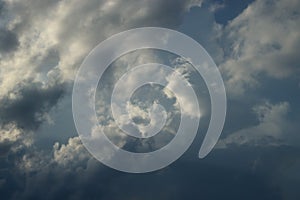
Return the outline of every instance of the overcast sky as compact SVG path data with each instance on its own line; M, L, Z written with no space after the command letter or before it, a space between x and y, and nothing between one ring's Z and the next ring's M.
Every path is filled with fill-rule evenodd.
M249 0L245 1L197 0L0 0L0 199L99 199L108 200L121 199L125 200L142 199L223 199L300 200L300 195L300 65L300 12L300 0ZM221 137L211 153L203 159L198 159L198 153L210 114L208 92L200 77L196 76L185 61L165 52L145 51L131 53L120 58L112 65L103 78L107 85L99 85L96 96L99 119L103 120L109 138L122 148L142 152L152 149L157 149L172 139L172 134L178 125L175 99L163 88L148 88L136 94L137 98L146 104L133 105L129 106L139 123L147 123L145 111L141 108L150 102L144 101L158 96L174 112L168 123L171 127L164 129L165 133L153 139L152 143L132 141L119 135L119 131L106 112L109 103L105 96L111 90L110 86L130 67L153 61L168 64L186 74L199 95L202 118L196 140L185 154L171 165L158 171L144 174L132 174L120 172L109 168L94 159L81 143L74 125L72 113L72 89L75 76L83 60L96 45L116 33L133 28L148 26L165 27L185 33L200 43L215 61L222 75L226 89L228 104L226 121ZM192 115L194 108L189 106L187 101L183 110Z

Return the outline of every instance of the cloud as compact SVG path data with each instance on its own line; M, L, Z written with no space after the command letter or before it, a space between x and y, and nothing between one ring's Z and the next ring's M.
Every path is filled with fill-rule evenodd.
M86 183L86 189L94 173L99 173L99 164L91 158L77 137L71 137L67 142L58 140L50 150L46 148L38 136L40 125L46 121L52 123L49 113L63 97L70 98L69 92L77 70L83 59L90 51L97 44L113 34L133 27L150 26L177 27L181 22L183 16L193 5L200 5L202 1L188 0L184 1L178 0L174 1L168 0L162 1L156 0L151 2L144 0L140 1L104 0L81 1L77 0L58 1L47 0L43 1L27 0L5 0L1 2L0 15L0 122L1 128L0 149L4 156L10 158L3 161L9 168L7 174L8 178L0 178L1 186L5 192L4 198L10 199L33 198L49 192L48 199L55 198L65 186L64 182L71 176L75 177L74 173L70 173L70 167L80 174L85 172L86 180L76 179L72 190L82 185L82 181ZM49 182L61 184L53 187L49 186ZM10 188L10 194L7 194L7 188ZM65 134L63 131L55 134ZM83 194L73 194L79 197ZM49 187L53 188L48 191Z
M6 154L10 153L4 149L8 149L12 154L16 152L25 147L30 147L32 144L33 143L32 134L28 133L29 134L25 137L22 137L22 132L24 132L15 125L17 124L11 123L10 124L2 125L0 131L0 148L2 147L5 151L1 153L0 154L8 155Z
M228 78L226 82L227 88L231 95L240 95L249 89L259 87L261 78L265 76L275 79L281 79L299 76L299 57L297 52L300 47L300 29L298 25L300 22L300 17L299 13L300 3L296 0L289 1L285 0L279 1L276 0L272 1L255 1L250 5L237 17L230 22L224 29L223 39L224 43L225 57L224 63L221 66L221 70Z
M83 163L81 162L86 161L91 157L85 148L82 144L80 138L78 137L73 137L75 138L70 138L67 144L66 145L62 144L61 146L58 142L55 143L53 147L54 151L54 161L61 165L65 166L70 166L70 163L74 165L75 163L75 166L77 162Z
M32 129L37 127L46 118L46 114L58 101L66 91L63 87L66 83L71 83L82 60L94 46L112 34L129 28L148 25L173 26L178 25L184 12L194 5L199 5L201 1L158 1L149 3L148 1L131 2L117 1L80 1L76 0L62 1L34 1L30 0L22 1L8 0L3 3L1 15L5 17L1 20L0 43L1 49L7 54L0 59L0 100L3 104L1 115L1 122L14 121L19 126Z
M223 148L227 147L231 145L240 145L269 146L276 145L274 146L282 145L286 145L290 144L289 137L291 137L286 134L295 134L288 127L292 125L287 119L287 116L290 109L290 105L286 102L282 102L277 104L272 104L266 101L265 103L258 105L253 108L258 120L258 125L257 125L239 130L231 134L217 143L217 148Z
M134 175L126 173L120 173L106 167L101 166L98 162L92 159L87 162L85 167L75 169L67 167L63 168L51 165L35 173L31 173L21 185L18 192L11 199L83 199L130 199L134 198L143 199L167 199L165 198L180 199L186 198L193 199L198 199L201 197L207 199L219 199L223 197L230 197L234 199L271 199L273 200L282 199L282 192L281 188L276 187L279 181L272 183L267 182L268 178L260 173L267 172L283 172L277 169L273 170L272 164L278 164L284 159L288 152L280 155L279 158L273 154L263 153L258 150L242 150L243 155L235 148L228 157L228 152L220 151L215 153L214 159L209 159L204 162L192 160L181 162L171 166L166 170L161 170L157 172L140 175ZM251 163L257 158L257 154L268 157L269 164L261 166L259 165L264 162L258 162L257 170L254 171ZM238 169L241 165L245 166L242 170ZM238 188L238 190L230 190L233 188ZM223 162L225 157L228 162Z
M150 3L146 1L133 2L115 1L90 1L86 2L74 0L64 1L33 1L29 0L23 1L7 0L2 4L1 15L5 16L1 20L0 42L2 51L6 53L0 60L0 100L2 104L1 109L1 123L7 123L11 120L24 129L35 129L47 118L46 113L56 104L66 91L63 85L72 81L77 70L82 60L95 45L112 34L126 29L143 25L149 25L174 26L178 25L183 15L191 6L200 4L200 1L159 1Z
M177 58L173 61L172 65L173 64L175 68L175 72L167 76L166 77L167 83L166 88L164 91L167 96L171 94L166 90L168 89L174 93L175 93L177 101L175 102L176 106L182 110L182 111L181 115L185 115L190 117L191 118L200 118L202 113L198 113L197 110L199 110L198 105L198 98L196 103L194 100L194 95L196 95L196 91L193 95L188 89L187 91L186 87L193 88L192 84L188 82L193 72L195 75L195 71L190 71L191 65L186 61L182 59L184 58ZM183 84L179 79L173 78L178 74L186 81L188 85ZM173 98L172 94L169 98ZM180 100L182 104L179 104Z
M40 51L32 54L43 54L53 48L59 52L60 58L58 66L64 79L73 79L76 71L82 60L93 47L100 42L113 34L130 28L142 26L166 26L173 27L179 24L183 14L192 6L200 4L202 2L193 0L189 1L157 1L153 2L143 1L132 1L126 2L118 0L108 1L103 1L94 0L86 2L77 0L61 1L34 1L29 0L25 1L6 1L6 7L12 13L12 18L7 26L10 30L18 33L21 49L26 48L26 54L36 49Z
M35 84L29 83L25 83L6 96L0 99L1 104L0 111L0 123L5 124L13 122L20 128L27 130L36 130L42 122L47 121L47 114L51 108L55 105L62 96L64 90L63 86L57 85L50 87L45 87Z
M224 158L228 159L232 154L230 147L218 152L217 160L213 155L208 160L189 163L180 160L165 170L140 176L119 173L102 166L99 162L92 158L77 137L72 136L66 140L59 138L48 150L38 136L40 125L46 121L51 122L51 118L48 114L63 97L70 98L68 93L75 74L83 59L94 46L114 33L134 27L147 26L159 26L175 28L182 22L183 15L194 5L199 5L201 1L185 0L124 1L120 0L101 1L93 0L89 1L69 0L65 1L5 0L0 6L0 104L0 164L9 169L4 178L0 172L0 192L3 199L102 199L120 199L145 198L145 193L152 198L165 199L169 197L173 199L196 198L202 195L208 199L228 196L238 199L252 198L280 199L280 195L259 174L248 173L248 168L239 167L243 164L248 166L248 156L256 156L260 151L253 147L249 154L240 156L240 149L232 149L238 154L237 159L223 163ZM252 4L240 15L226 26L217 25L212 17L207 24L203 16L203 27L210 27L207 33L203 30L201 40L206 41L209 49L221 64L221 69L226 78L227 89L233 94L242 94L249 88L257 87L260 83L260 74L265 75L274 79L282 79L297 76L298 72L295 63L299 62L297 54L299 47L298 10L300 4L296 1L268 1L270 4L258 0ZM290 129L296 126L287 120L290 110L294 109L293 105L280 99L281 103L272 103L266 102L252 108L257 117L257 123L233 133L220 142L223 146L272 145L284 144L294 140L294 135L299 129ZM143 63L151 59L160 60L151 54L146 54L145 57L138 56L123 60L118 63L124 66ZM149 145L156 149L170 140L161 137L147 143L133 141L138 150L142 151ZM107 121L106 127L110 136L115 138L119 133L116 125L111 123L109 115L102 115ZM141 104L128 107L135 114L147 118ZM106 76L108 83L113 82L123 73L122 69ZM48 133L67 137L69 130L54 128ZM101 99L107 91L100 94L99 109L107 109L106 99ZM193 115L193 105L185 107L186 114ZM123 137L119 135L119 145L123 147ZM212 192L212 186L217 186L219 193ZM176 127L170 126L168 131L173 134ZM60 117L62 126L66 126L64 117ZM224 42L222 50L218 45L219 41ZM52 135L46 135L44 139L48 141ZM278 160L276 150L272 155ZM205 165L212 160L217 163ZM162 183L167 186L163 188L158 187ZM174 104L174 99L170 96L169 100ZM241 157L246 162L241 164ZM228 188L224 187L224 179ZM232 192L231 188L239 188ZM186 99L187 106L190 98ZM265 165L269 169L273 166ZM59 111L64 112L65 107ZM192 20L197 22L198 18Z
M11 31L7 30L0 29L0 52L1 54L5 54L10 52L14 50L18 47L19 43L17 39L17 38L16 34ZM2 55L1 56L2 58Z

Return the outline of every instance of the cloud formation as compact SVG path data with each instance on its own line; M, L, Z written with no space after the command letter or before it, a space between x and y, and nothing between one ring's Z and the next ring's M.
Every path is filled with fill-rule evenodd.
M297 52L300 47L300 29L298 25L300 21L299 9L300 5L299 1L295 0L290 1L284 0L279 1L255 1L250 5L237 17L230 22L224 29L224 40L225 60L220 69L228 76L227 85L228 91L233 95L238 95L243 94L249 89L257 88L260 84L263 75L269 77L276 79L295 78L299 75L299 57Z
M146 193L152 199L171 199L197 198L201 195L207 199L229 197L233 199L290 199L300 194L294 187L300 184L300 177L294 176L299 168L299 139L298 133L299 103L290 101L299 99L299 61L298 51L300 47L299 13L300 3L296 0L253 1L245 10L230 17L231 21L218 25L213 14L229 7L226 3L218 7L207 6L195 11L205 14L195 15L183 22L184 15L189 15L190 8L202 4L199 0L156 0L152 1L94 0L87 1L71 0L62 1L54 0L0 0L0 196L5 199L84 199L121 199L144 198ZM104 167L91 157L74 132L70 138L58 139L48 149L39 136L41 124L52 123L51 112L62 99L70 99L71 86L77 70L83 59L95 45L115 33L132 28L146 26L159 26L177 29L182 23L187 23L182 29L194 28L196 38L212 55L220 65L226 84L231 112L237 112L237 121L231 118L227 122L229 126L240 125L237 129L225 135L218 147L209 159L202 161L190 159L194 154L190 152L183 158L165 170L143 176L124 175ZM107 121L106 127L110 136L116 140L120 146L129 149L135 145L137 151L143 151L150 146L157 149L173 137L160 137L147 143L134 141L125 147L115 125L107 115L99 116ZM285 87L287 80L296 80L296 90L287 86L294 96L283 96L279 99L273 99L270 93L261 93L260 88L270 87L262 84L270 79L279 83ZM145 63L150 60L164 61L155 55L148 52L142 56L132 56L126 60L121 58L117 65L127 66ZM147 119L143 104L133 104L128 106L138 121L146 123ZM118 71L114 71L105 78L109 84L119 77L124 71L125 67ZM106 100L101 98L106 92L99 94L98 110L104 113L107 108ZM193 106L186 97L185 113L193 115ZM63 129L54 128L50 131L54 135L68 135ZM69 112L69 108L59 107L61 113ZM170 95L168 100L173 104L177 101ZM176 126L165 130L173 134ZM43 139L48 141L52 135L46 135ZM209 108L205 108L205 114L209 115ZM185 63L174 63L182 67ZM63 117L61 124L66 126ZM246 113L249 107L252 113ZM240 103L245 107L239 108ZM53 127L57 125L54 120ZM142 180L146 185L140 184Z
M290 122L286 118L290 108L288 102L282 102L274 105L268 102L264 103L253 108L258 120L258 124L254 126L245 128L231 134L224 139L219 141L218 146L220 148L227 147L231 145L242 145L267 146L288 144L289 142L287 134L297 134L292 132L292 131L288 129Z

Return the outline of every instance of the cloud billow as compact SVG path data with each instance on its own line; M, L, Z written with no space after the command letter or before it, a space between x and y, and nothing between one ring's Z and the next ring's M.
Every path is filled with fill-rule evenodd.
M191 7L201 5L201 1L189 0L156 0L152 1L94 0L88 1L70 0L66 1L6 0L0 2L0 189L1 199L130 199L134 198L165 199L202 198L213 199L227 198L234 199L293 199L300 195L296 186L300 185L300 177L296 175L300 165L299 158L299 102L299 24L299 0L254 1L243 10L239 10L230 21L220 25L215 19L215 13L219 19L222 14L222 9L235 9L225 3L217 9L204 10L215 2L205 2L199 10L190 10ZM229 100L228 119L219 145L206 160L199 161L193 150L199 148L196 143L183 158L166 169L153 173L138 176L116 172L105 167L94 160L84 147L75 133L67 139L57 139L50 149L46 148L39 135L41 126L52 124L51 133L42 139L47 140L53 135L66 135L67 119L56 123L52 113L67 113L71 107L58 107L59 111L55 110L62 100L70 101L71 86L77 71L83 59L95 45L115 33L140 26L159 26L177 29L181 26L183 32L189 27L192 34L217 60L225 82ZM129 65L133 59L137 65L142 63L144 57L157 58L148 54L122 61ZM270 91L274 86L265 82L275 82L284 89L285 93ZM119 76L120 71L116 71L112 74L105 77L108 82ZM201 17L193 16L186 21L185 17L197 11L201 12ZM144 114L134 106L130 107L137 114ZM99 109L105 109L105 103L98 102ZM65 129L59 128L58 123L62 124ZM115 137L118 132L114 131L111 136ZM142 143L139 150L145 150ZM192 107L186 111L192 112ZM204 112L209 113L209 108Z

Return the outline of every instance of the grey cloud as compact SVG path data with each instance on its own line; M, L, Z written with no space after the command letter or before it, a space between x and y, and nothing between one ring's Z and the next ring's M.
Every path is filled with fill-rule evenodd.
M1 99L0 116L1 124L7 124L13 122L17 124L17 126L26 130L34 130L44 121L43 116L46 113L55 105L62 96L64 91L64 87L62 85L58 85L47 88L43 88L40 84L25 84L25 86L16 89L14 92L17 96L14 98L6 97Z
M287 119L287 115L290 109L290 105L286 102L282 102L274 105L268 102L265 102L259 105L258 105L253 108L254 113L257 115L258 121L257 125L246 127L248 128L243 128L231 134L218 142L217 148L223 148L227 147L231 145L242 145L265 146L274 146L291 144L289 140L291 136L292 137L296 138L296 132L288 128L293 125Z
M187 156L163 170L154 173L139 175L125 174L106 168L90 157L88 153L83 147L78 138L71 138L66 144L58 140L51 151L47 151L35 143L28 146L24 144L37 140L36 136L31 140L30 132L39 133L37 129L47 118L46 114L56 105L68 89L64 88L64 84L72 79L83 58L96 44L112 34L130 28L140 26L165 26L173 28L180 24L184 13L192 6L199 3L191 1L62 1L9 1L10 14L18 19L10 21L7 34L15 35L18 49L12 48L19 53L17 57L10 58L4 68L0 84L6 80L14 80L5 85L13 86L1 98L0 116L2 124L17 123L14 134L1 132L1 135L17 136L17 140L1 141L0 154L7 156L3 161L0 157L0 163L8 164L11 169L4 179L0 176L0 193L2 198L9 199L128 199L135 198L168 199L197 199L201 198L212 199L228 198L235 199L290 199L299 194L295 186L299 185L299 178L293 175L299 169L297 149L283 146L278 148L266 147L248 148L247 145L214 151L206 160L189 161L189 158L197 154L189 152ZM244 58L231 53L248 50L249 45L243 46L245 37L252 39L255 35L240 32L251 23L244 23L243 16L245 15L255 22L266 18L260 18L263 11L272 16L279 8L275 6L274 12L260 10L257 15L252 15L261 4L257 3L251 6L250 15L243 13L225 29L232 34L225 57L228 61L224 70L232 81L244 81L248 84L259 82L256 75L262 72L277 79L281 77L281 66L290 65L283 77L292 77L295 67L291 65L298 61L295 53L299 46L296 38L290 37L290 41L284 39L280 41L280 45L266 45L258 43L258 47L267 52L271 48L273 55L266 61L257 58L255 54L251 54L255 64ZM264 134L266 130L261 124L269 123L278 125L281 132L280 137L285 134L283 128L287 126L285 120L281 121L287 113L287 105L274 103L270 108L279 110L274 121L274 116L260 121L258 134ZM286 24L289 33L297 33L297 29L291 24ZM224 31L221 26L215 30L213 25L210 33L217 34L217 31ZM269 32L262 29L258 36L266 36ZM243 119L239 126L250 126ZM259 68L259 64L270 67L266 69ZM53 86L47 74L55 80ZM244 103L238 111L244 112ZM216 57L223 56L219 49ZM66 134L65 130L54 134ZM293 10L297 3L287 9ZM238 51L229 48L238 46ZM271 20L275 28L277 23ZM24 45L32 40L31 45ZM15 148L19 149L14 152L10 151ZM116 2L110 5L105 2ZM284 14L282 21L287 20ZM215 48L215 40L211 50ZM292 15L286 14L290 17L298 17ZM22 81L15 81L14 77ZM291 169L289 173L284 169ZM40 79L41 74L46 76ZM281 128L281 122L285 124Z
M223 198L234 199L264 199L277 200L291 197L286 182L289 178L280 176L288 165L282 163L281 167L275 167L284 160L294 159L300 156L296 153L292 153L295 149L279 150L273 149L234 148L223 151L215 151L211 157L205 160L198 160L197 158L190 160L181 159L176 163L165 169L156 172L140 175L117 172L113 170L103 166L93 159L91 159L86 163L77 168L72 168L68 165L64 167L59 166L54 163L47 165L37 172L25 174L17 176L20 180L18 192L11 195L12 199L104 199L130 199L134 198L141 199L182 199L186 198L191 199L219 199ZM299 166L298 159L291 163L293 167ZM299 179L295 179L295 184L299 183ZM277 174L275 178L274 173Z
M89 161L87 167L85 166L90 157L77 138L70 139L66 145L62 145L59 140L52 151L48 151L36 143L40 125L47 120L49 112L69 90L65 85L71 83L82 60L93 47L112 34L130 28L141 26L156 26L175 27L180 24L183 15L192 5L198 5L199 1L148 1L80 1L76 0L66 1L38 1L26 0L24 1L5 1L5 21L0 20L5 31L4 40L4 51L9 55L0 61L1 68L0 77L0 122L3 127L13 123L13 130L17 132L17 140L10 141L7 148L6 142L1 141L0 148L4 149L4 154L9 158L8 162L10 169L0 187L1 197L8 199L37 199L43 197L47 199L67 198L72 199L89 196L93 198L99 197L99 191L105 192L104 182L110 179L111 171L107 174L103 173L102 166L93 161ZM97 177L102 181L97 186L99 190L94 190L90 188L91 180L98 181ZM5 132L8 138L13 138L13 134ZM73 191L82 186L86 190ZM48 183L57 185L53 187L48 187ZM5 153L7 149L11 150L9 154ZM47 197L43 196L47 193Z
M19 44L18 39L15 33L11 31L3 29L0 29L0 53L5 54L10 52L16 49L17 48Z
M199 4L199 1L170 1L144 2L104 1L77 1L75 0L66 2L58 1L5 1L5 12L7 21L3 24L7 29L6 34L18 35L19 47L14 55L8 58L1 60L1 97L1 123L4 124L11 122L15 122L20 127L30 130L36 129L43 121L44 115L57 103L59 99L64 93L63 83L73 79L75 72L83 58L93 46L114 32L136 26L145 25L158 25L165 26L169 25L173 26L178 25L183 14L186 11L193 5ZM11 41L5 39L5 43Z
M10 52L14 50L18 47L19 43L18 38L16 33L10 30L6 27L8 18L7 14L6 5L3 1L0 1L0 57L1 57Z
M223 42L224 58L220 66L222 72L225 80L229 103L230 110L228 110L229 116L225 131L226 139L219 143L235 144L240 145L262 145L266 146L273 145L299 145L299 138L297 132L298 126L296 117L289 117L297 115L299 103L295 103L299 97L293 96L299 92L295 85L299 82L299 56L296 55L299 48L299 36L300 30L298 24L300 19L298 9L300 5L298 1L283 1L256 1L252 3L238 16L222 28L222 33L219 39ZM257 118L256 123L253 119L253 114L248 112L248 107L254 107L258 104L265 108L269 107L271 111L265 113L267 117L262 120ZM243 104L243 112L234 110L239 104ZM232 119L233 112L244 119ZM235 130L229 130L238 125L240 121L243 125ZM267 99L273 103L270 104L261 103ZM282 86L284 91L279 90ZM267 116L272 112L272 116Z

